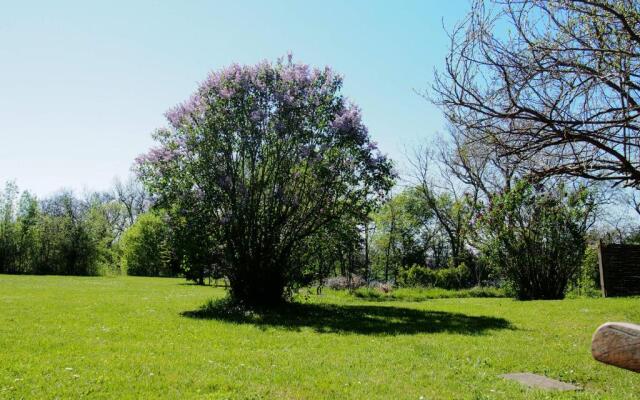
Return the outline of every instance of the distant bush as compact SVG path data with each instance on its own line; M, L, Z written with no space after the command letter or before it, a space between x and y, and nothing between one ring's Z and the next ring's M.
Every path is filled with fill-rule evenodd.
M447 289L460 289L467 286L471 277L471 273L468 267L463 262L459 266L447 268L434 269L418 265L414 265L408 269L400 272L398 280L401 286L416 287L437 287Z
M546 189L535 187L526 182L519 182L512 190L502 195L494 197L485 214L479 219L485 238L481 250L486 260L500 278L505 279L514 290L517 298L522 300L539 299L562 299L570 282L579 274L586 246L585 235L589 215L591 211L590 194L587 190L568 191L561 187Z
M568 288L567 297L601 297L602 295L600 288L599 275L598 250L596 246L588 246L585 251L583 261L575 278Z
M147 213L139 216L135 223L125 232L120 242L122 268L128 275L149 276L173 276L170 266L169 233L168 228L161 216L154 213Z
M354 296L359 298L380 301L420 301L432 299L453 298L490 298L507 297L506 293L501 289L490 287L475 287L468 289L453 290L438 288L402 288L394 290L393 292L386 293L374 288L365 287L357 289L353 293Z
M598 248L594 246L590 246L586 248L578 279L578 287L583 290L588 290L592 289L597 291L600 290L599 273Z
M351 275L351 277L345 276L341 276L328 278L324 280L324 286L335 290L354 289L359 288L366 285L366 281L361 277L357 275Z

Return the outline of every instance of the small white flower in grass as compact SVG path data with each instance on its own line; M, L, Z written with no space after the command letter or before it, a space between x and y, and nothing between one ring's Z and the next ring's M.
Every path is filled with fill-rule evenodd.
M75 379L79 378L79 376L80 375L74 374L71 376Z
M65 367L65 370L69 371L73 371L73 368L69 367Z
M154 376L154 373L150 372L152 373L149 373L149 376Z

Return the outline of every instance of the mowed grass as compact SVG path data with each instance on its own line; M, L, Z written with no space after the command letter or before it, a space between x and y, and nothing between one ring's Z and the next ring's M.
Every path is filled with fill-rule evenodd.
M590 338L596 327L606 321L640 321L640 299L575 299L560 301L520 302L504 298L473 298L428 300L417 302L368 300L334 294L300 296L299 303L282 311L261 316L220 317L202 305L225 294L222 289L189 285L179 279L116 277L92 277L12 276L0 275L0 398L150 398L177 398L377 399L516 399L577 398L638 399L640 395L640 375L595 362L590 355ZM548 392L528 389L498 376L510 372L534 372L579 385L583 390L573 393Z

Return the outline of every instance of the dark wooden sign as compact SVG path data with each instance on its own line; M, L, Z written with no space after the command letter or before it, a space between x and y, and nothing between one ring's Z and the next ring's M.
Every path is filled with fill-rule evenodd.
M625 296L640 295L640 245L629 245L609 244L605 245L600 243L598 247L599 261L600 281L602 292L604 297Z

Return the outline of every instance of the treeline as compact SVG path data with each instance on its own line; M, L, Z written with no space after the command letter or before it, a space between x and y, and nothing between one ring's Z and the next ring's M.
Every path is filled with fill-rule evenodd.
M434 287L457 289L479 286L503 287L518 298L562 298L568 288L593 289L597 282L597 267L592 258L585 259L589 240L604 236L593 228L597 212L598 193L594 190L583 186L568 187L561 183L533 185L523 180L514 182L514 187L485 200L466 194L460 196L444 191L435 191L434 187L411 186L394 195L362 225L347 227L314 241L318 255L307 257L308 282L324 282L335 288L354 288L365 285L374 287L401 286ZM336 275L346 277L341 280L327 279Z
M414 170L408 185L398 190L363 223L344 222L333 227L331 231L313 240L312 251L306 258L309 281L324 282L333 287L382 286L434 286L451 289L479 286L499 286L520 299L561 298L570 290L594 292L598 284L597 264L590 245L598 241L633 243L638 241L638 227L627 213L634 208L634 199L620 190L579 178L553 177L540 178L530 175L530 165L502 157L491 147L470 142L453 127L445 137L416 150L410 161ZM619 211L623 219L611 214L610 209ZM326 279L336 275L346 279Z
M134 224L139 214L144 213L149 207L149 200L146 192L135 180L124 183L116 182L112 191L101 193L97 192L87 194L81 198L68 191L62 191L45 199L39 199L28 191L20 193L18 187L13 183L7 183L0 195L0 273L26 274L96 275L122 272L121 266L126 257L123 257L122 239Z
M105 267L113 263L113 254L111 250L116 234L112 229L110 210L98 196L81 201L68 192L63 192L41 201L27 191L19 195L16 185L8 183L0 199L0 272L6 273L29 274L96 275Z
M439 142L440 152L417 152L418 179L411 185L399 190L362 222L354 219L340 220L311 236L294 258L301 266L300 284L351 288L365 285L375 287L412 286L458 289L479 286L504 286L521 298L559 298L571 287L589 290L597 285L596 265L587 244L597 238L612 241L612 232L595 229L603 194L595 187L588 187L579 182L556 180L533 184L514 174L508 180L498 180L496 175L460 169L460 154L471 155L450 142ZM149 195L140 183L133 179L125 183L117 182L111 191L86 194L81 198L64 191L44 199L38 199L27 191L20 194L15 184L7 183L0 197L0 273L82 275L121 274L148 276L183 276L201 285L209 278L222 278L215 253L216 245L202 235L196 216L154 206ZM459 184L470 173L496 178L475 184ZM427 169L436 156L450 159L438 161L448 169L435 173ZM636 242L635 230L625 234L618 232L615 241ZM456 180L456 185L443 184L447 179ZM466 158L464 165L478 164ZM483 194L481 187L494 189Z
M417 151L412 159L415 178L410 185L398 190L365 218L342 218L311 235L291 258L300 265L299 284L348 288L366 285L374 287L413 286L455 289L477 286L496 286L508 289L519 298L560 298L571 288L590 291L597 286L596 262L588 246L589 241L637 242L638 227L607 229L600 204L610 202L615 191L582 181L557 178L534 181L527 179L526 168L499 158L489 149L469 146L452 130L448 137ZM202 231L198 213L188 213L186 207L172 209L155 204L141 183L133 178L124 183L118 181L110 191L89 193L80 198L67 190L40 200L27 191L20 193L15 184L7 183L0 197L0 273L82 275L121 274L148 276L182 276L202 285L210 278L222 278L217 244Z
M69 191L63 191L41 200L27 191L20 192L15 182L6 183L0 195L0 273L17 274L94 275L122 274L140 276L183 276L200 284L205 283L205 278L216 277L215 260L210 257L209 247L201 245L207 241L199 233L197 220L180 215L172 214L170 210L154 207L150 195L138 180L131 178L125 182L117 181L110 191L87 193L80 197Z

